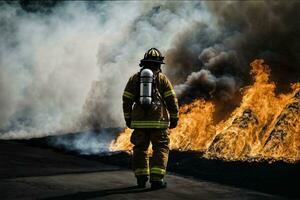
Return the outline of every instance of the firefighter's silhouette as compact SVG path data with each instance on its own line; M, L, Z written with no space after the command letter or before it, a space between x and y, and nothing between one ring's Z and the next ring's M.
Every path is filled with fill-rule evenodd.
M123 94L123 109L126 125L134 130L131 136L131 141L134 145L133 150L132 166L137 180L138 187L145 187L149 177L152 189L157 189L166 187L166 183L164 179L165 175L169 152L169 137L168 128L176 128L179 116L177 99L173 88L169 80L161 71L161 64L164 64L164 58L156 48L151 48L145 53L144 57L140 62L141 70L129 78ZM151 142L153 151L151 162L149 167L148 148Z

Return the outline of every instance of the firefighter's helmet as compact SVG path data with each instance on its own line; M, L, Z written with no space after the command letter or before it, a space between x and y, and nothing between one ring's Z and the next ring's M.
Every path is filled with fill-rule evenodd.
M157 63L162 64L166 64L163 62L164 58L159 50L155 48L153 48L149 49L144 55L144 57L141 61L140 67L141 66L144 64L142 63L149 62Z

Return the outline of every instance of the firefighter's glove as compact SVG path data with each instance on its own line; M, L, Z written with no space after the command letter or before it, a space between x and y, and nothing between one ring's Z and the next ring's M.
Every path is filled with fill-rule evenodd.
M171 117L170 121L170 125L169 128L172 129L176 127L178 122L178 119L172 119Z
M129 119L125 119L126 123L126 125L129 129L130 128L131 122L131 118L127 118Z

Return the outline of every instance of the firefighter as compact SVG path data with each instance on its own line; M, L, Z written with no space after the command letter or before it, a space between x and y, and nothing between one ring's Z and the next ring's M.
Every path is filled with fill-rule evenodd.
M164 64L164 58L159 50L155 48L151 48L144 54L144 58L140 62L141 70L129 78L123 94L123 109L126 125L130 128L134 129L130 139L134 146L133 148L132 167L134 171L138 186L142 188L146 187L146 183L150 177L151 188L156 189L165 188L167 184L164 179L165 176L169 152L169 136L168 129L176 128L179 116L178 109L178 102L173 88L169 80L161 71L161 64ZM151 142L152 146L153 152L149 168L148 149Z

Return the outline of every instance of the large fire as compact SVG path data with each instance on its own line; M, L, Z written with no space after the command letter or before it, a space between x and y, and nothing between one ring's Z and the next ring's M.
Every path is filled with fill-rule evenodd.
M292 93L275 95L276 84L269 81L270 70L263 60L257 59L251 63L251 74L254 78L253 85L243 88L242 93L243 97L240 106L235 109L227 119L215 124L213 120L213 114L215 110L215 106L212 102L199 99L191 103L180 108L180 117L178 127L170 130L170 137L171 141L170 146L171 149L185 150L194 150L203 152L206 158L219 158L227 160L253 160L262 159L283 160L292 162L300 159L300 82L291 85ZM111 145L111 150L115 151L120 150L131 150L132 146L129 139L132 130L127 128L120 135Z

